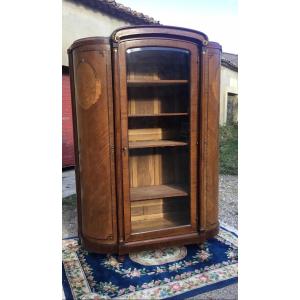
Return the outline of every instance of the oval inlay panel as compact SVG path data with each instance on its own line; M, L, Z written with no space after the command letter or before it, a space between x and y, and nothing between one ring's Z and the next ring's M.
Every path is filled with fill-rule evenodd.
M154 266L177 261L183 259L187 254L187 250L185 246L179 247L176 246L172 247L164 248L160 249L148 250L131 253L129 253L129 256L131 260L145 266Z
M89 109L92 105L96 103L101 94L101 83L99 79L97 79L94 70L89 63L85 62L81 62L78 66L76 72L76 79L75 89L77 98L80 106L84 109Z

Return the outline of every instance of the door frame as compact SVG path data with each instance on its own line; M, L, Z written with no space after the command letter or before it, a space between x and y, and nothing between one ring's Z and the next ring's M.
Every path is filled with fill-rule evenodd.
M145 39L138 39L126 40L119 43L118 52L119 80L120 118L121 141L119 153L121 153L122 185L122 191L123 207L118 209L123 209L123 234L125 242L138 241L147 239L160 238L197 232L198 219L197 208L197 192L198 173L197 169L199 156L198 149L199 125L199 103L198 99L199 93L199 60L198 45L187 41L162 38L149 38ZM149 47L147 46L177 48L190 51L190 94L189 108L190 116L190 136L189 145L190 149L189 162L190 176L189 187L190 209L190 224L188 225L174 227L165 229L146 232L136 233L131 233L131 216L130 197L129 164L128 133L128 111L126 58L126 50L130 48L143 47Z

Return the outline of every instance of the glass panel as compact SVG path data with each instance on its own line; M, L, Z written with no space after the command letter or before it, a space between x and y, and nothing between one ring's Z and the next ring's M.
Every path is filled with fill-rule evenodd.
M158 114L170 114L174 113L181 114L188 114L189 104L189 95L188 91L189 87L187 84L177 84L179 85L145 86L136 86L128 87L128 114L131 116Z
M131 202L132 233L145 232L155 230L165 229L167 228L185 225L189 224L189 201L187 197L170 198L141 201Z
M181 142L185 143L184 146L188 141L189 136L188 125L188 120L185 116L181 117L175 117L163 118L130 118L128 122L129 130L128 135L129 143L131 142L154 141L171 140L175 142Z
M165 47L144 47L140 48L129 49L126 54L127 62L128 108L128 132L131 216L132 232L136 233L162 229L190 224L189 171L190 150L189 145L189 114L190 110L189 103L189 70L190 52L185 50Z
M189 51L174 48L160 47L144 47L142 48L133 48L127 50L127 72L128 80L188 80L189 62Z

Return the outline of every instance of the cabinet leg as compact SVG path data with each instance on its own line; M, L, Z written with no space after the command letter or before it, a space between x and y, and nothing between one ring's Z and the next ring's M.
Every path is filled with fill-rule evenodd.
M120 263L123 263L125 260L125 255L118 255L118 257L117 258Z
M198 247L201 249L203 249L204 245L204 242L200 242L202 243L198 243Z

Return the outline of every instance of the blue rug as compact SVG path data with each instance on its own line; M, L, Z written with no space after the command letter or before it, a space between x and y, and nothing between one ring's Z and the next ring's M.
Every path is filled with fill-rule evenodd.
M237 282L238 261L237 234L222 225L219 234L202 245L194 245L137 252L127 255L123 264L119 262L114 255L108 255L90 254L78 245L78 239L74 238L63 240L63 287L66 300L73 300L78 299L82 300L119 299L183 299L226 286L233 283Z

